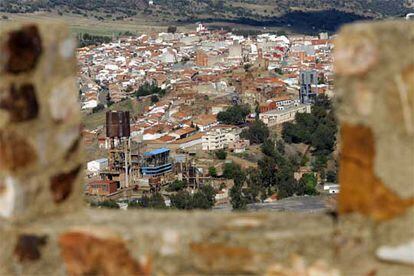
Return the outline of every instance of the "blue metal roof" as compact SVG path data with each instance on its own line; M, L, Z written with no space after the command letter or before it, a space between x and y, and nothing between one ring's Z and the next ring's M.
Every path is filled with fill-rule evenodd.
M149 156L158 155L164 153L171 151L170 150L166 148L161 148L148 152L146 152L145 151L144 156Z

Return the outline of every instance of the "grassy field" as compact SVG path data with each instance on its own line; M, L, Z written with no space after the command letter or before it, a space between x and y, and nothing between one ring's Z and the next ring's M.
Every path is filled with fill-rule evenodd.
M166 31L168 27L168 24L161 24L158 22L152 21L147 18L133 18L125 20L118 20L114 21L111 19L100 21L93 17L87 17L71 14L65 14L61 16L56 13L37 12L39 13L25 14L20 14L0 13L0 26L6 22L25 22L54 21L62 21L66 22L74 33L88 33L96 35L107 35L109 36L115 34L123 33L127 31L138 34L145 32L159 32ZM2 19L2 16L7 16L9 19Z
M68 24L75 35L81 33L88 33L94 35L109 36L116 35L127 32L127 31L138 35L143 33L162 32L166 32L169 25L174 25L178 27L178 31L183 32L194 31L197 25L193 24L183 24L175 22L160 22L148 17L141 17L139 16L132 18L121 20L106 19L101 21L93 17L88 17L72 14L68 14L60 15L55 12L40 12L28 14L21 14L1 13L0 11L0 30L3 23L12 22L27 22L56 21L63 21ZM222 22L212 22L205 25L228 27L239 30L245 30L264 31L264 28L234 23ZM266 31L273 31L275 32L283 29L279 27L266 28ZM9 19L2 19L4 15Z
M97 127L105 124L106 116L106 111L111 110L130 111L131 116L142 113L144 109L145 103L140 102L130 99L129 99L113 104L109 109L105 109L93 114L84 114L82 120L85 128L92 130L97 128Z

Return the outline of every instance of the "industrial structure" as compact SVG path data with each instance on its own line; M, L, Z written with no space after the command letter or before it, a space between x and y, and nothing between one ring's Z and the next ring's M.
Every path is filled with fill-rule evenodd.
M162 148L148 152L145 152L141 169L142 176L159 176L172 171L172 164L170 158L169 159L170 150L165 148Z
M130 131L130 117L128 111L108 111L106 114L106 135L108 142L108 173L121 173L124 177L120 181L120 188L125 188L130 186L130 177L132 170L131 142Z
M139 165L137 161L138 155L131 152L130 121L129 111L108 111L106 114L106 143L108 151L108 165L106 170L101 170L99 173L99 179L95 179L88 183L87 193L91 195L106 196L110 195L120 190L131 189L135 187L134 183L139 176Z
M299 94L300 102L303 104L313 104L318 93L318 76L316 71L314 70L308 70L306 71L301 71L300 74L300 89Z
M111 197L117 195L123 196L128 191L130 195L133 191L137 192L154 191L159 190L162 185L173 181L173 163L170 157L170 149L162 148L147 152L142 153L140 143L133 152L132 147L130 133L130 115L128 111L108 111L106 114L106 143L108 154L107 168L98 172L99 178L90 181L86 190L87 194L95 196L104 196Z

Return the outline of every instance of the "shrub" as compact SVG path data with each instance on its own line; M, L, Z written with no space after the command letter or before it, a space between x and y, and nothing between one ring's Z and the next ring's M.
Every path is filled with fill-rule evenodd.
M216 150L215 154L217 158L221 160L225 160L227 156L227 152L224 150L222 149L217 151Z
M210 167L209 170L209 175L212 177L217 177L217 169L214 167Z

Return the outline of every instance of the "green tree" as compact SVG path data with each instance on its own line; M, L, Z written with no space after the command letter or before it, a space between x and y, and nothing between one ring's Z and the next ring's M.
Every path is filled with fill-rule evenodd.
M280 68L275 68L275 72L279 75L283 75L284 73L282 69Z
M155 193L149 197L148 206L149 208L158 209L162 209L166 208L166 206L164 198L160 193Z
M106 102L108 107L112 106L114 102L113 102L109 92L108 91L106 98Z
M333 152L336 143L337 125L331 103L328 97L324 95L320 95L316 98L316 102L312 109L310 114L306 113L297 113L294 122L290 122L283 124L282 137L286 143L304 143L311 146L313 155L328 155Z
M191 195L189 192L182 190L183 191L179 191L177 194L173 195L170 197L171 201L171 206L182 210L189 210L193 209L193 200Z
M260 181L260 176L258 171L254 169L249 169L247 173L246 174L246 187L243 191L244 196L248 204L249 203L255 203L259 201L259 197L260 195L266 189L262 189L262 187Z
M285 155L285 142L284 144L283 140L277 140L276 145L277 152L280 154Z
M269 137L270 133L268 127L260 120L255 120L249 127L249 128L242 131L241 136L243 138L247 139L253 144L260 144L262 143Z
M205 194L199 191L196 191L192 197L192 209L210 209L213 207Z
M337 173L335 171L329 170L331 171L327 171L326 176L327 182L333 183L337 183Z
M99 207L113 209L119 209L119 206L116 201L110 200L104 200L106 201L96 202L92 202L91 205L93 207Z
M177 27L175 26L170 26L167 28L167 32L170 33L171 33L175 34L177 30Z
M247 206L247 201L243 194L242 193L242 185L238 184L235 184L230 190L230 194L229 192L230 197L230 201L232 205L233 210L237 210L237 211L241 210L245 210Z
M211 209L215 204L215 198L216 192L214 188L210 185L203 186L196 192L193 195L188 192L183 190L178 192L177 194L171 196L171 205L176 208L181 210L204 209Z
M215 154L217 158L221 160L225 160L227 156L227 152L225 150L221 149L216 151L215 150Z
M170 183L166 189L166 191L171 192L177 192L182 190L186 188L187 187L187 183L185 181L175 180L174 182Z
M151 103L154 104L160 101L159 100L159 99L157 95L152 95L151 98Z
M92 113L96 113L105 109L105 106L102 104L98 104L97 106L92 109Z
M165 90L160 88L155 82L146 82L140 86L138 90L134 93L137 98L150 95L155 94L162 97L163 96L167 93L166 92Z
M245 179L245 175L240 165L238 165L234 163L226 163L224 167L223 173L223 177L227 179L232 179L236 182L239 183L243 183Z
M325 155L317 155L313 161L312 164L312 168L314 172L319 172L325 168L326 168L328 159L329 158Z
M206 199L208 203L207 208L204 207L206 207L204 204L201 206L194 205L197 207L195 208L208 209L214 207L215 203L215 197L217 193L217 191L210 185L205 185L200 188L199 192L203 194L203 195Z
M219 112L217 115L217 118L219 122L224 124L239 125L245 123L247 115L250 114L250 110L248 106L246 105L237 105L229 107L226 111Z
M217 177L217 169L214 167L209 167L209 175L212 177Z
M276 155L275 148L273 140L269 139L266 139L261 146L261 149L262 153L266 155L266 156L273 157Z
M303 186L305 187L305 194L310 195L314 195L318 194L317 189L316 191L317 181L316 176L313 174L304 174L300 180L299 183Z

